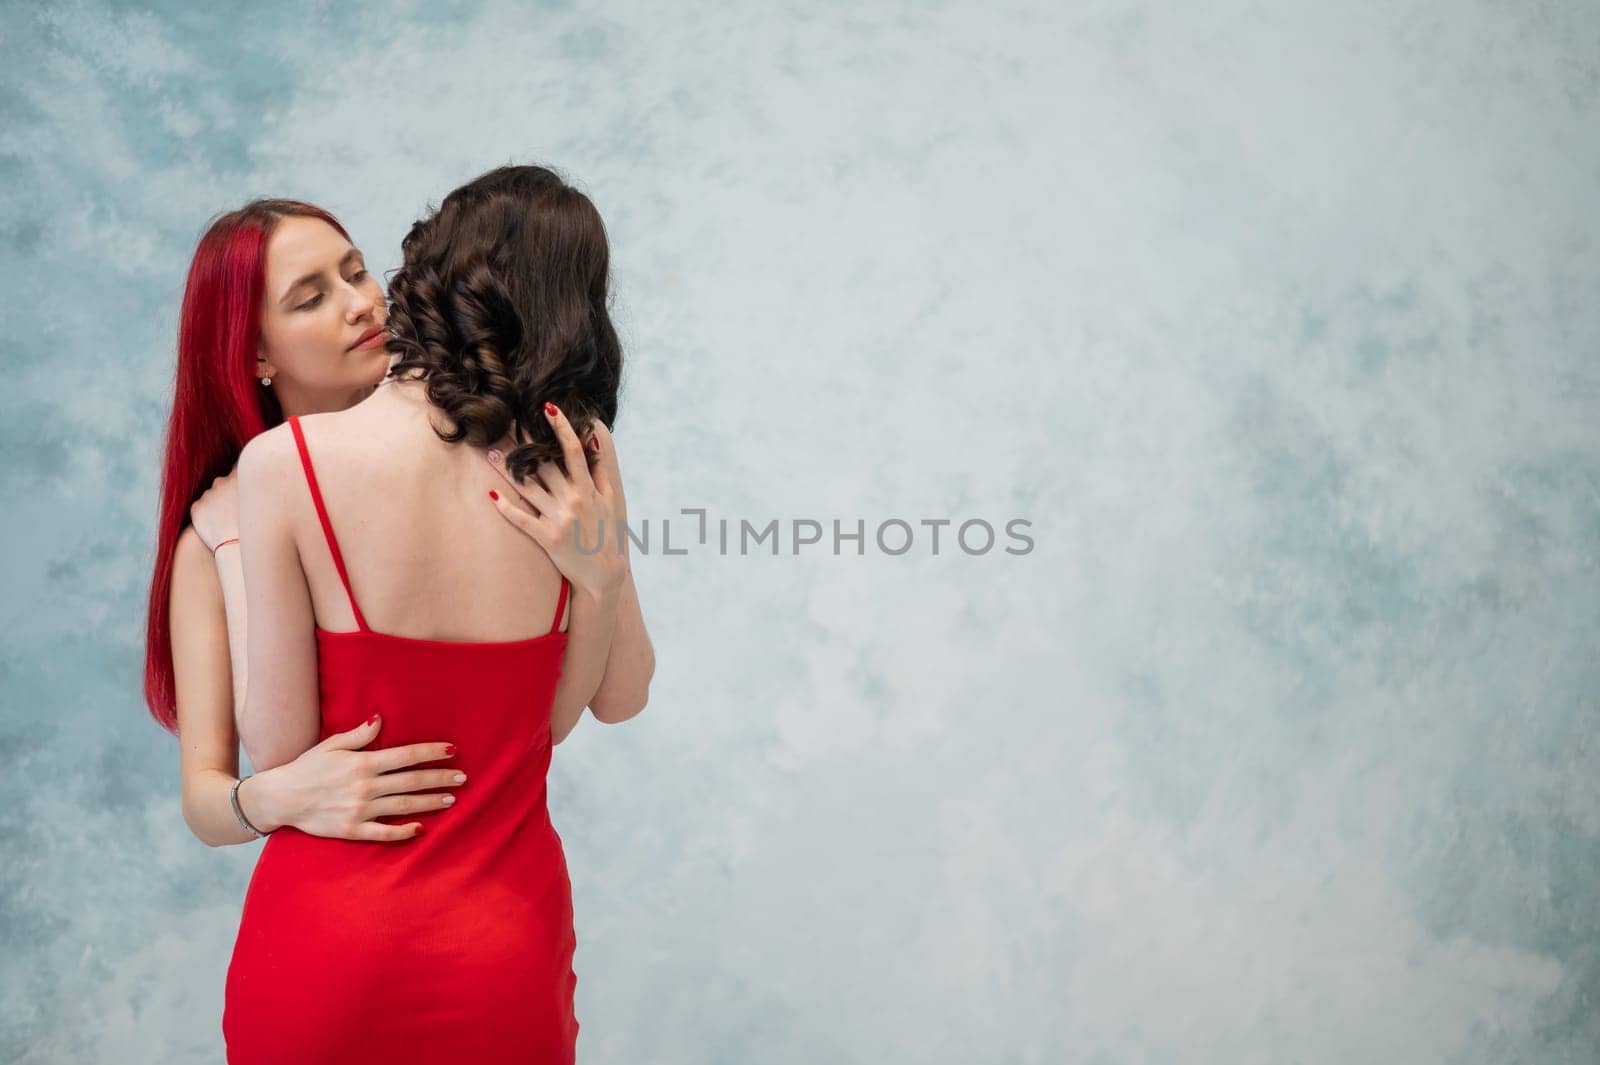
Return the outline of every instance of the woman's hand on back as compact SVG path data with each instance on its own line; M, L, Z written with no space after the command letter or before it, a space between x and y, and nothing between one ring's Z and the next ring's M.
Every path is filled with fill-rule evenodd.
M556 462L542 462L525 482L514 480L500 451L491 448L486 457L510 488L533 510L531 514L502 493L490 493L495 505L508 521L543 546L559 570L577 587L603 597L617 593L627 577L626 539L621 527L626 515L620 476L610 435L597 418L592 432L598 451L585 449L564 414L551 403L544 409L562 446L566 469Z
M210 486L190 507L191 522L204 545L213 552L222 541L238 537L239 521L236 467L227 474L216 478Z
M451 767L398 771L407 766L449 758L447 743L422 743L370 751L359 750L376 738L382 720L374 719L347 731L334 734L288 763L256 775L240 792L241 807L253 824L252 809L272 815L262 819L290 825L311 835L354 840L385 841L410 839L422 830L418 821L394 826L373 818L442 810L454 803L454 794L408 794L422 789L453 788L464 784L464 774Z

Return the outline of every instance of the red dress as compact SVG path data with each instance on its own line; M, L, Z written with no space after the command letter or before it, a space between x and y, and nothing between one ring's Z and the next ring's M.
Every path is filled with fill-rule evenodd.
M545 785L552 752L550 715L567 635L558 628L570 586L564 577L551 631L536 638L499 642L459 642L392 636L370 630L357 607L297 418L289 418L315 506L359 628L352 632L317 631L322 738L349 729L380 711L385 722L372 749L443 740L456 743L459 753L447 760L407 768L459 768L468 775L452 808L377 818L387 824L423 823L425 831L409 841L383 842L322 838L285 825L268 835L249 884L227 977L222 1025L230 1065L358 1065L362 1063L572 1063L579 1025L574 1012L574 934L571 889L562 844L548 814Z

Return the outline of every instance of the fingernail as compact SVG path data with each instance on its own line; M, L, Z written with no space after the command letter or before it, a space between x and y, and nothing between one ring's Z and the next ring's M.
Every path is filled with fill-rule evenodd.
M501 459L501 453L496 449L489 449L487 453L488 462L498 464Z
M551 417L555 417L557 413L557 409L553 403L546 401L544 408L546 414Z
M494 489L490 489L488 493L490 498L497 501L499 498L498 494Z
M420 823L416 823L415 826L414 825L416 834L421 834L424 830L424 826Z
M452 805L456 800L456 796L447 794L441 798L441 803L444 805Z
M377 722L379 715L375 714L370 717L366 720L366 725L370 726Z
M445 751L446 756L452 756L456 753L457 749L456 745L452 744L447 744Z
M453 776L453 781L456 783L464 783L466 779L466 775L463 773L458 773Z

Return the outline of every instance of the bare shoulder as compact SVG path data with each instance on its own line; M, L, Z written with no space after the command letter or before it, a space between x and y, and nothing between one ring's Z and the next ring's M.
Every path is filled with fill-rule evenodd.
M284 476L285 472L298 462L290 425L286 422L257 435L246 443L239 457L237 468L241 486L248 482L269 482Z

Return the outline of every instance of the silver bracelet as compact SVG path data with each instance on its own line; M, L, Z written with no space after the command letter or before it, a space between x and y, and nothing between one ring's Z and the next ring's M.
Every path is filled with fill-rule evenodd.
M246 778L240 777L230 790L230 800L233 812L239 824L253 834L254 838L260 838L268 834L261 831L251 824L243 813L238 798L238 789Z

